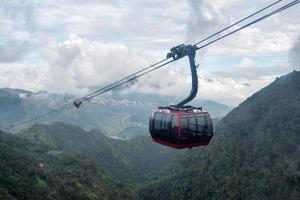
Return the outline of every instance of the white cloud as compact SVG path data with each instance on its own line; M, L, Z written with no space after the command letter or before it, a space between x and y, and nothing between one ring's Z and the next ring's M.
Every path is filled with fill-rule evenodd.
M42 52L45 62L43 68L24 65L16 65L12 68L1 66L0 73L5 75L5 79L1 80L0 84L4 85L8 83L9 87L28 89L35 91L42 90L59 93L69 93L81 95L89 93L91 88L98 88L105 85L122 78L126 75L134 72L148 65L149 54L132 50L122 44L104 43L83 39L75 35L71 35L66 41L59 43L52 40L45 44ZM201 70L199 70L199 93L197 97L201 99L210 99L229 104L235 105L265 84L270 82L271 78L261 77L255 80L251 80L246 78L235 78L222 76ZM137 92L179 96L183 98L188 95L191 85L191 79L190 75L183 71L179 72L173 69L174 65L159 70L139 79L136 83L126 90L126 92ZM245 58L239 66L239 68L245 68L250 67L253 62L249 58ZM183 60L184 66L189 65Z
M10 39L12 40L8 40L1 44L0 42L0 62L13 62L17 60L20 60L24 55L28 53L28 43L23 41L18 40L14 40Z
M291 50L290 49L289 55L291 67L292 68L296 70L300 70L300 36L295 42Z
M0 63L0 73L1 75L0 84L2 87L17 88L34 91L37 91L45 89L43 83L44 82L46 77L46 73L45 68L23 63L15 63L7 65L7 63Z
M238 0L217 0L213 1L205 0L168 1L150 0L141 1L135 0L124 1L116 0L109 1L105 0L71 0L45 1L32 0L24 1L20 0L6 1L0 1L0 77L0 87L16 87L33 90L48 90L54 92L67 92L79 94L86 94L90 88L96 88L121 78L165 56L169 48L184 42L194 42L239 19L270 3L269 0L242 1ZM226 62L234 57L242 62L233 64L226 69L221 67L210 71L200 69L199 74L202 78L199 82L199 98L213 99L230 104L236 104L269 82L278 75L289 72L288 63L281 57L287 57L287 53L300 33L299 13L296 7L282 13L217 43L199 53L207 60L217 59ZM130 90L135 91L182 96L189 93L190 85L190 77L173 71L173 66L156 72L137 82ZM289 56L292 63L299 63L297 43ZM261 63L260 56L269 57ZM180 69L177 64L176 70Z
M23 59L26 55L32 51L32 48L36 41L35 39L31 38L31 34L32 28L34 24L31 19L32 19L33 6L31 3L25 2L20 3L19 1L1 1L0 6L0 62L4 62L6 63L18 61Z
M187 41L190 42L196 42L200 39L206 36L216 30L216 28L221 26L221 24L225 21L219 7L207 0L190 0L186 1L188 2L189 15L187 19L186 31L187 37Z
M256 56L266 54L274 53L274 54L288 51L292 47L292 42L289 36L285 33L278 31L270 31L270 32L256 28L249 28L242 31L221 41L217 44L215 44L208 48L206 56L228 56L232 55L239 56Z
M83 39L75 35L71 35L70 38L62 43L58 43L54 41L49 41L44 47L42 53L48 65L47 80L44 87L53 92L63 92L78 93L79 91L86 92L92 87L98 87L119 79L136 71L142 67L147 65L146 54L133 50L128 49L127 47L121 44L105 43Z
M223 74L213 73L201 69L198 70L199 82L199 91L196 98L201 99L210 99L230 105L236 105L252 94L257 91L262 87L272 82L276 77L276 75L270 76L262 75L254 78L250 78L246 76L224 76ZM183 98L188 95L191 87L191 76L185 72L172 70L171 65L167 68L161 69L138 81L138 83L132 86L127 92L135 92L137 91L147 93L169 95L175 95ZM237 67L242 69L246 68L245 64L251 64L251 60L247 58ZM243 71L244 75L245 71Z
M205 56L229 56L233 55L246 57L272 53L287 52L292 46L292 41L297 37L300 30L299 21L295 20L299 15L297 8L298 5L290 9L256 24L244 30L226 38L212 45L205 49L206 53ZM202 38L211 34L216 30L219 30L242 18L271 3L270 1L238 1L234 0L230 1L198 1L195 0L191 1L196 3L216 18L208 23L208 27L203 23L198 23L193 26L196 30L193 37L199 41ZM195 17L204 15L200 12L195 12L191 9L192 16ZM288 2L284 1L279 4L275 7L281 6ZM251 20L247 20L238 26L244 25ZM227 30L228 32L235 29L237 27ZM205 16L200 19L204 20ZM244 12L236 12L241 10Z
M237 67L238 68L255 68L259 66L256 62L251 59L247 57L243 58L241 62Z

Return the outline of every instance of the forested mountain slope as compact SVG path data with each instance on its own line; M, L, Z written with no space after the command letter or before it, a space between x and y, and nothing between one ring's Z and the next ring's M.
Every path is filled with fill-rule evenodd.
M16 134L0 132L0 199L132 199L136 187L159 177L164 170L172 161L174 157L179 156L182 152L170 149L152 142L150 137L138 137L129 141L120 140L108 138L98 130L86 131L77 126L57 122L50 125L35 125Z
M21 199L27 200L54 199L73 200L92 199L133 199L130 190L124 185L114 180L106 173L98 168L94 162L82 156L76 155L63 151L55 150L49 145L42 143L36 143L26 139L0 131L0 199L10 200Z
M160 179L149 184L139 191L138 195L138 199L166 199L170 200L175 199L249 199L270 199L274 200L289 199L300 199L300 72L294 72L277 79L271 84L247 99L220 121L215 128L215 136L208 147L196 148L189 151L174 164L171 171L167 171L165 176Z
M167 164L171 162L174 157L182 152L174 152L170 149L152 142L150 137L138 137L129 141L111 139L105 136L98 130L86 131L77 126L60 123L55 123L51 125L35 125L28 129L21 131L18 135L28 139L33 142L39 144L46 144L56 151L63 151L84 156L89 159L95 161L98 167L110 174L114 179L132 182L136 181L140 182L154 176L164 169Z

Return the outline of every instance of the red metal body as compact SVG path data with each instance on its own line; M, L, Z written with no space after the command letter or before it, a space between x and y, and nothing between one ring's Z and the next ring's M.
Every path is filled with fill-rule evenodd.
M162 145L168 146L174 148L178 149L189 148L200 146L208 145L210 141L210 138L209 140L197 143L189 144L179 144L181 143L175 144L164 141L158 139L152 138L153 141Z

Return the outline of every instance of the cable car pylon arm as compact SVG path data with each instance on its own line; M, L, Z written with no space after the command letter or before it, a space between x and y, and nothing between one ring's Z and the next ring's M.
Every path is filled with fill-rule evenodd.
M175 60L177 60L186 56L188 56L189 60L190 67L192 79L192 87L189 96L177 104L175 107L182 107L186 104L191 101L196 97L198 90L198 82L197 69L198 65L195 64L195 57L197 49L198 48L194 45L188 45L182 44L175 47L171 48L169 53L167 54L167 58L171 58L171 57Z

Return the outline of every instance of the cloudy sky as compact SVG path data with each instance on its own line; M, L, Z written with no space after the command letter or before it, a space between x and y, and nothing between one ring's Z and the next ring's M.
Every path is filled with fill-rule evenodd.
M251 1L241 0L171 0L167 1L149 0L58 0L54 1L46 0L0 0L0 87L20 88L33 91L45 90L57 93L69 93L82 95L111 82L119 79L160 59L164 58L170 48L182 43L194 43L222 28L273 2L275 0L255 0ZM299 54L300 50L300 5L296 5L280 14L259 23L198 52L196 60L199 65L199 93L197 98L208 99L231 105L236 105L253 93L273 81L276 77L300 68ZM190 85L188 62L184 59L141 79L125 92L137 91L141 92L183 96L189 93ZM283 0L277 7L291 1Z

